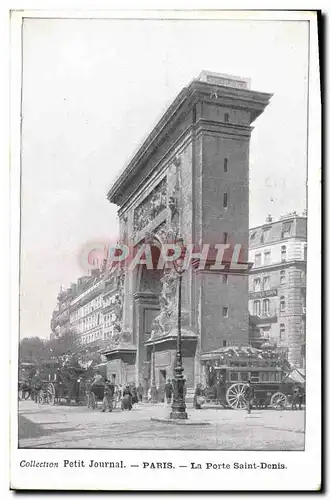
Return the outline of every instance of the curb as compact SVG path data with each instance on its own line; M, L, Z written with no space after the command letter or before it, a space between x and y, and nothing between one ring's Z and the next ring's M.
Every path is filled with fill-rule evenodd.
M163 418L151 417L151 421L159 422L164 423L178 425L183 425L202 426L206 426L211 425L211 422L203 421L198 422L196 421L192 421L188 419L186 420L173 420L169 418Z

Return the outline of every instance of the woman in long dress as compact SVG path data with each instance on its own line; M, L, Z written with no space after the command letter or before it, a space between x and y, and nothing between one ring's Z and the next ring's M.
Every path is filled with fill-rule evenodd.
M129 386L126 386L123 392L122 402L121 406L122 410L131 410L132 408L132 396L131 391Z

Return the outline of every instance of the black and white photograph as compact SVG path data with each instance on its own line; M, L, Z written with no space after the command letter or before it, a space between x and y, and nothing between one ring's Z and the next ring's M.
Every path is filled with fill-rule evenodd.
M315 11L118 11L93 12L12 11L11 79L12 156L12 222L14 254L12 269L14 316L11 322L13 403L11 409L12 489L166 489L175 483L177 489L318 489L320 480L320 271L319 266L320 238L320 116L317 20ZM299 461L306 461L300 478ZM251 486L240 482L248 475Z

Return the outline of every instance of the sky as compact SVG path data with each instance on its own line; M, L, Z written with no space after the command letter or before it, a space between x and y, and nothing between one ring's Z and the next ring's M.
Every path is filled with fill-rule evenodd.
M306 205L306 163L308 52L308 26L307 22L255 21L195 21L84 19L25 19L23 29L22 156L21 213L21 337L34 336L47 337L50 332L50 320L60 286L67 287L84 273L80 263L81 250L93 242L116 240L118 232L117 208L108 202L106 195L114 179L128 162L179 92L204 70L251 78L251 89L274 94L264 113L254 122L250 150L250 227L263 223L269 212L274 218L291 211L303 212Z

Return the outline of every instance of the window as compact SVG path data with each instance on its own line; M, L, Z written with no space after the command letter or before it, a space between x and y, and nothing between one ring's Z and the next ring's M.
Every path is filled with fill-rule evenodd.
M255 239L256 231L255 231L251 233L250 237L250 241L253 241Z
M229 122L229 115L230 114L226 113L224 115L224 122L227 123Z
M264 299L263 302L263 315L268 316L270 313L270 303L269 299Z
M286 250L286 246L285 245L281 247L281 260L282 262L286 261L287 254Z
M239 373L237 372L233 372L235 371L231 372L230 373L230 381L238 381L239 377L238 378Z
M261 312L261 305L259 300L255 300L257 301L254 301L254 315L256 316L260 316Z
M256 278L255 280L254 278L254 292L260 292L261 290L261 280L260 278Z
M227 172L228 170L228 158L224 158L224 172Z
M280 284L282 284L286 283L286 272L287 271L283 270L281 271L280 272Z
M228 317L228 307L223 307L222 312L222 316L226 318Z
M259 380L259 372L251 372L251 382L258 382Z
M225 232L223 234L223 243L226 244L227 244L228 240L228 234L229 233Z
M270 290L270 281L269 276L265 276L264 278L263 276L263 290Z
M279 340L282 341L284 340L285 334L285 326L284 324L280 324L279 336Z
M228 197L227 193L224 193L223 198L223 207L226 208L228 207Z
M261 381L264 382L268 382L269 380L269 372L261 372Z
M265 251L264 254L264 265L270 265L271 261L271 252L269 251Z
M281 313L285 312L286 305L285 301L285 297L283 296L281 297L280 298L280 311Z
M249 380L249 376L248 372L241 372L241 381L243 382L247 382Z
M260 267L261 265L261 253L257 253L259 254L255 254L255 265L256 267Z
M228 284L228 275L226 274L224 274L222 280L223 278L223 283L226 284Z
M269 234L270 230L268 229L264 229L266 230L262 230L260 238L260 242L263 243L265 243L268 239Z
M290 236L292 223L290 222L286 222L285 224L284 222L281 231L281 237L284 238L288 237Z

